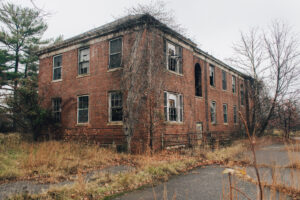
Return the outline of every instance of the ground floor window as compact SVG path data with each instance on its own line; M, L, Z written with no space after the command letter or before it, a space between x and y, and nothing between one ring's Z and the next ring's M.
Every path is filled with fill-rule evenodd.
M123 108L122 97L122 93L119 91L109 92L109 121L122 121L123 117Z
M216 102L214 101L212 101L210 107L211 121L211 123L215 124L216 122Z
M168 92L164 92L164 106L165 120L167 121L182 122L183 120L183 98L182 94Z
M225 125L227 122L228 124L228 113L227 104L223 104L223 117Z
M61 105L62 99L60 98L53 98L52 101L52 109L53 117L55 121L56 122L60 122L61 120Z
M85 96L78 96L77 114L77 122L80 123L88 123L89 119L89 96L87 95L83 95Z
M237 123L237 108L235 105L233 108L233 117L234 123Z

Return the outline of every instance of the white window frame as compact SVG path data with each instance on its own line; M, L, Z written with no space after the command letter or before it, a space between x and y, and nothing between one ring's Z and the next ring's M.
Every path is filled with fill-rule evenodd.
M88 124L90 120L89 114L90 114L89 110L90 104L90 100L89 95L79 95L81 96L77 96L77 124ZM85 97L87 96L88 98L88 109L87 107L88 113L88 118L87 122L79 122L79 109L80 111L79 104L79 98L81 97ZM80 110L84 110L86 109L82 109Z
M78 49L78 74L79 76L84 75L86 75L90 73L90 47L85 47ZM80 64L85 62L89 62L88 63L87 73L80 73ZM88 56L88 60L82 60L84 61L79 60L81 59L81 51L86 50L87 48L89 52Z
M183 99L183 95L178 93L169 92L165 91L164 93L166 93L167 107L166 111L167 111L166 115L167 119L167 121L171 122L183 122L184 118L183 108L184 106ZM169 115L169 107L170 109L169 100L171 99L175 101L176 115L176 121L173 120L171 121ZM180 101L180 97L182 101L181 103Z
M223 120L224 124L228 124L228 105L227 104L223 104ZM225 114L224 106L226 107L226 112ZM226 114L226 123L225 120L225 116Z
M62 54L57 55L53 56L53 65L52 69L53 71L53 75L52 80L54 81L58 81L62 80ZM57 69L60 68L61 74L61 75L60 79L54 79L54 70ZM59 66L57 66L55 67L54 63L55 65L54 61L56 57L58 57L61 56L61 65Z
M108 104L109 106L108 105L109 120L107 121L112 122L121 122L124 120L116 121L112 121L112 117L111 102L111 97L112 93L120 93L121 95L122 101L123 103L123 95L121 91L111 91L107 94L109 95L108 98ZM122 111L123 113L123 104L122 106ZM122 118L123 118L123 114L122 113Z
M169 69L169 49L173 50L175 54L175 56L179 56L179 52L175 51L178 49L176 49L176 45L168 41L166 43L167 48L166 46L166 66L167 70L175 73L182 74L179 71L180 60L178 60L182 58L177 57L179 58L177 59L178 58L174 58L176 59L176 62L175 71Z
M210 108L210 119L212 124L216 124L217 122L217 113L216 115L217 106L216 101L211 101ZM214 115L214 121L212 121L212 114ZM212 112L212 107L214 104L213 110L214 108L214 112L212 113L211 110Z
M109 60L108 69L116 69L121 67L122 65L123 49L123 38L121 37L116 37L118 38L114 38L110 40L109 41L109 53L108 51L109 55ZM119 54L120 52L121 56L121 61L120 66L112 68L111 67L110 63L111 59L110 60L111 55ZM111 48L111 42L116 40L120 39L121 39L121 51L116 53L111 54L110 50Z

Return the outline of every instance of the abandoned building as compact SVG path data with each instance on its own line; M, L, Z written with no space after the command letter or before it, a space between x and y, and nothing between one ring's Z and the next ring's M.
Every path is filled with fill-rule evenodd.
M39 52L40 63L39 74L39 94L43 100L43 106L51 108L55 118L60 124L60 133L63 138L87 138L103 145L114 144L118 146L129 144L132 151L140 152L149 147L156 150L176 146L198 143L206 139L220 136L229 137L239 133L242 127L239 112L246 116L249 104L247 94L247 76L198 48L195 43L149 15L145 14L125 17L108 24L42 49Z

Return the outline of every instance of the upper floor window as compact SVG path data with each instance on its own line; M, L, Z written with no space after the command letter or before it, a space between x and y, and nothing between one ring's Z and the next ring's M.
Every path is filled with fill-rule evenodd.
M209 77L210 85L213 86L215 86L215 67L212 65L210 65L209 70L209 74L210 72Z
M234 123L237 123L237 109L236 105L234 105L233 110L233 119Z
M109 69L112 69L117 68L121 66L122 56L122 38L116 38L118 39L113 39L109 41Z
M210 105L210 109L211 119L211 123L215 124L217 120L216 119L216 102L214 101L212 101Z
M223 117L224 123L228 123L228 113L227 104L223 104Z
M235 93L236 93L236 77L234 76L232 76L232 92Z
M240 86L240 91L241 101L241 105L244 105L244 87L242 83Z
M118 91L114 91L109 93L109 121L122 121L123 117L123 108L122 97L122 93Z
M196 62L195 69L195 95L198 96L202 96L202 74L200 65L197 63Z
M223 90L227 90L227 82L226 73L223 69L222 74L222 88Z
M182 122L183 120L183 98L181 94L172 93L168 92L164 92L164 106L165 120L167 121Z
M62 73L62 55L56 55L58 56L54 56L53 59L53 80L59 80L63 77L61 75Z
M52 111L55 123L56 122L60 122L61 120L61 105L62 99L60 98L53 98L52 101Z
M88 123L89 119L89 96L85 95L84 96L80 96L78 97L77 114L77 123Z
M79 60L78 75L82 75L90 73L89 72L89 65L90 53L90 49L88 48L83 48L85 49L80 49L79 52Z
M173 44L169 42L167 42L166 56L167 60L166 61L167 65L167 69L171 71L173 71L177 73L182 74L182 47Z

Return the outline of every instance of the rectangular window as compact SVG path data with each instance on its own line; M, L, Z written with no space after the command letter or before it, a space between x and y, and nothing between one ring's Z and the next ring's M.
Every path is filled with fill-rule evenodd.
M88 48L84 48L86 49L80 49L79 52L79 62L78 75L82 75L90 73L89 72L89 65L90 53L90 49Z
M216 102L214 101L212 101L210 107L211 119L211 123L216 124Z
M53 59L53 80L60 80L62 78L61 73L62 75L61 71L62 73L62 55L57 55L59 56L54 56Z
M244 88L242 83L240 86L241 103L241 105L244 105Z
M61 105L62 99L60 98L53 98L52 101L52 111L55 122L60 122L61 120Z
M222 88L223 90L227 90L227 83L226 72L224 71L222 71Z
M210 65L209 70L210 75L209 76L210 84L211 86L215 86L215 67L212 65Z
M224 123L228 123L228 113L227 104L223 104L223 115Z
M122 38L118 38L109 41L109 60L109 69L112 69L117 68L121 66L122 56Z
M88 123L89 119L89 96L80 96L78 97L77 114L77 119L78 117L77 122L80 123Z
M166 92L164 92L164 106L165 120L168 121L182 122L183 120L183 97L181 94Z
M236 93L236 77L234 76L232 76L232 92L235 93Z
M177 73L182 74L182 47L173 44L169 42L167 42L167 61L166 60L167 65L167 69L169 70Z
M237 108L235 105L233 108L233 117L234 123L237 123Z
M108 121L122 121L123 117L123 108L122 97L122 93L118 91L114 91L116 92L110 92L109 95L109 108L110 120Z

